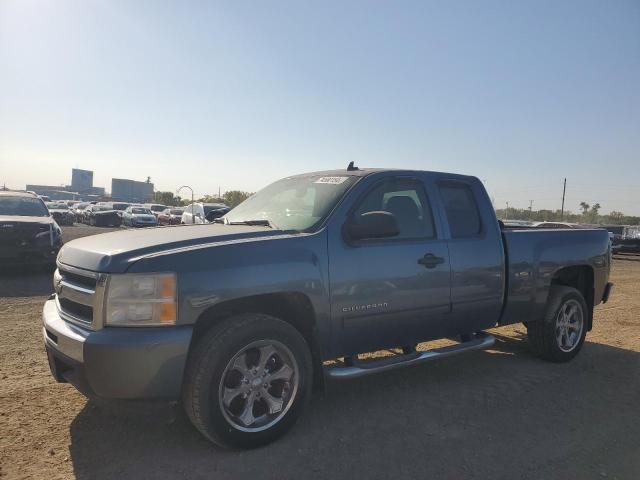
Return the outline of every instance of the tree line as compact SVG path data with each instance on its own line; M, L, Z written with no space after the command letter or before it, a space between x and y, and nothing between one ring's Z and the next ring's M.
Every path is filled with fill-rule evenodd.
M223 203L233 208L253 194L253 193L236 190L226 191L221 197L209 195L194 199L198 202L209 203ZM154 193L154 201L161 204L169 206L188 206L191 202L191 198L187 198L181 197L169 191L159 191Z
M611 225L640 225L640 216L630 216L618 211L612 211L608 214L600 214L601 206L598 202L592 205L582 201L579 205L581 210L580 214L569 211L562 213L560 209L554 210L549 210L545 209L537 210L522 209L514 208L496 209L496 215L502 220L554 221L560 221L572 223L581 223Z

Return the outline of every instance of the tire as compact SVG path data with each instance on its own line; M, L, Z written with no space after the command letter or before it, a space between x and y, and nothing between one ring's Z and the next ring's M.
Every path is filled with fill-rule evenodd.
M527 323L528 338L531 349L537 356L545 360L558 363L567 362L574 358L580 351L585 341L589 312L585 299L577 289L571 287L556 285L551 285L544 320ZM575 312L569 317L569 312Z
M288 323L268 315L252 313L234 316L209 330L197 343L187 363L182 399L185 410L192 423L206 438L222 447L253 448L270 443L286 433L296 422L311 394L312 378L312 361L309 347L300 333ZM266 365L263 372L258 371L259 364ZM272 405L274 413L267 409Z

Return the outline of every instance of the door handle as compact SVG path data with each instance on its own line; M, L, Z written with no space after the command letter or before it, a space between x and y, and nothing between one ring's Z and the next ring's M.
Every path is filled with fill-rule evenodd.
M426 268L434 268L438 265L444 263L444 258L436 256L430 253L428 253L418 260L418 263L422 265Z

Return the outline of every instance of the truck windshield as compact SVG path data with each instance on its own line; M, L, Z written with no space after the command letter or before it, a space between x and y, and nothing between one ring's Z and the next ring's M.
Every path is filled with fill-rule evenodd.
M48 216L49 213L43 202L39 199L27 197L22 197L0 196L0 215L17 216Z
M324 220L345 193L356 181L358 177L350 176L339 176L312 175L308 176L285 178L274 183L257 192L225 215L225 224L248 223L259 221L267 221L277 229L302 231L310 229Z

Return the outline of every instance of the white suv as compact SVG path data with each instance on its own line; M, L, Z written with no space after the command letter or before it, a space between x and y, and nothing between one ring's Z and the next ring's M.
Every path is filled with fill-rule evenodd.
M218 218L226 214L230 209L227 205L218 203L206 203L196 202L185 207L181 220L181 224L198 224L209 223Z

